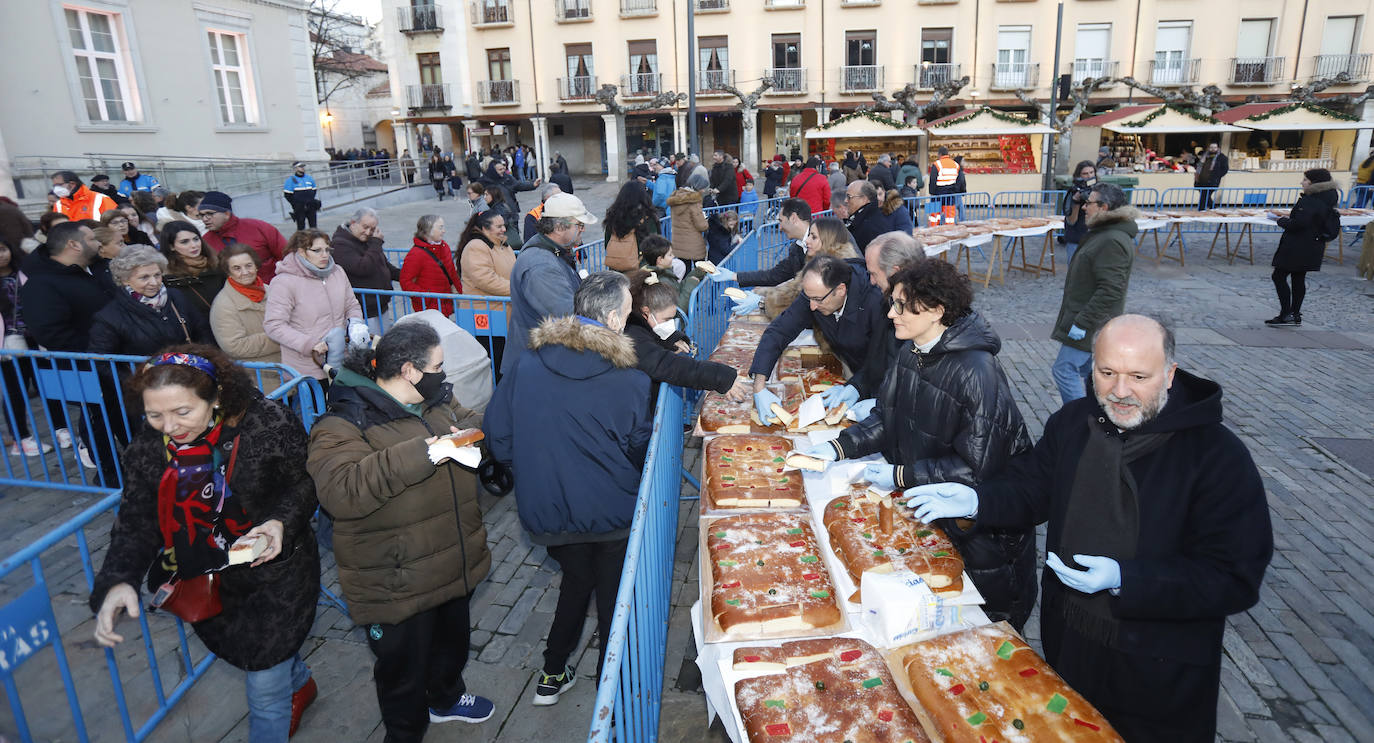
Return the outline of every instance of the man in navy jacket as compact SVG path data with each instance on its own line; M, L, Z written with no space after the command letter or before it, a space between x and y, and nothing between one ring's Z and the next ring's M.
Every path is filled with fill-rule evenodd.
M601 670L644 461L653 424L649 403L650 379L638 369L632 340L622 332L631 311L629 284L623 273L604 271L591 274L574 294L574 315L546 318L529 334L529 347L499 385L485 414L484 429L491 456L513 469L518 514L533 543L545 545L550 556L559 563L563 576L533 703L538 706L552 705L576 681L568 660L578 641L592 593L596 594L601 649L596 674Z
M1220 385L1176 368L1173 333L1152 318L1125 314L1106 323L1096 336L1089 396L1068 402L1045 422L1043 438L1030 451L1012 459L1003 473L972 488L954 482L925 485L906 491L919 520L975 518L975 529L1047 523L1041 630L1046 660L1129 741L1211 742L1214 738L1226 617L1254 606L1273 550L1273 533L1262 479L1244 444L1223 422Z
M766 328L748 373L754 381L755 403L760 420L768 423L777 417L770 411L770 404L780 402L776 395L765 388L767 378L788 345L806 329L816 327L851 373L849 383L826 392L827 408L846 402L851 406L862 397L871 397L883 379L890 350L896 343L893 328L887 320L883 292L871 283L860 259L845 260L829 255L821 255L811 260L803 269L799 296Z

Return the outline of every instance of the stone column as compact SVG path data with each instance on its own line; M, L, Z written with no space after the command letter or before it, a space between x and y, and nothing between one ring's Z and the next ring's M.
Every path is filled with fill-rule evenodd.
M622 150L625 137L625 118L623 114L608 113L602 115L604 126L604 135L606 144L607 172L606 182L619 183L625 176L625 157Z
M687 139L687 131L686 112L676 110L672 112L673 125L674 153L686 153L687 149L686 141Z
M1371 129L1361 129L1356 131L1353 156L1353 161L1349 164L1352 169L1356 168L1369 156L1371 149ZM1361 105L1356 113L1365 122L1374 122L1374 102L1367 101ZM1334 169L1343 170L1347 167L1347 163L1337 162Z
M462 122L465 132L465 148L467 152L471 152L474 147L474 132L479 122L474 119L466 119Z
M832 108L829 106L819 106L816 108L817 118L817 125L820 126L829 122Z
M535 165L537 177L547 179L549 174L548 167L549 154L547 139L547 117L543 116L531 117L534 134Z
M749 108L742 112L741 154L740 156L747 169L756 174L762 173L759 158L758 112L756 108ZM762 190L760 185L758 190Z

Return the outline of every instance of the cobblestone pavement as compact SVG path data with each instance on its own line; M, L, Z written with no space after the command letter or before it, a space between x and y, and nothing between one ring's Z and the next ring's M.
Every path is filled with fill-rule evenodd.
M1206 244L1194 238L1185 269L1138 259L1128 297L1127 310L1158 313L1178 324L1180 365L1223 384L1227 421L1245 441L1265 476L1276 533L1276 553L1257 607L1229 620L1218 736L1224 741L1374 741L1374 594L1367 589L1374 571L1374 486L1357 468L1374 460L1374 298L1374 285L1356 278L1348 250L1346 266L1329 265L1310 279L1303 329L1270 329L1261 322L1275 313L1267 265L1275 240L1267 235L1256 240L1255 266L1205 259ZM590 618L575 656L579 684L554 707L534 708L528 704L559 585L556 567L520 528L512 498L482 499L493 560L491 574L472 597L473 653L465 676L470 688L497 701L497 716L482 725L433 725L427 740L580 740L591 718L597 641ZM1062 266L1058 276L1008 275L1006 285L977 290L975 307L992 320L1005 340L1001 360L1034 435L1059 402L1047 371L1058 346L1047 338L1062 289ZM361 631L337 610L322 608L303 652L320 683L321 698L307 715L297 741L382 740L370 670L372 659ZM675 560L661 731L662 741L724 741L719 722L708 728L687 611L698 596L696 501L683 500ZM74 545L59 550L47 566L60 622L90 722L110 720L104 659L90 640L91 621ZM158 741L248 740L240 672L218 662L151 737ZM13 488L0 499L0 540L7 555L90 504L91 497ZM44 719L38 740L71 739L66 708L47 653L20 671L31 720ZM400 243L424 203L382 209L389 243ZM129 624L120 662L131 687L147 676L137 670L142 644ZM614 189L600 183L587 190L590 210L601 214ZM108 530L107 519L88 529L99 565ZM162 674L174 682L180 660L170 651L162 653ZM701 441L689 440L684 464L695 470ZM95 740L122 739L111 726L96 724ZM1332 451L1362 451L1367 461L1340 460ZM13 734L7 710L0 710L0 734ZM338 590L331 560L326 559L325 583ZM154 635L167 640L171 624L153 622ZM1035 643L1039 622L1033 617L1026 633Z

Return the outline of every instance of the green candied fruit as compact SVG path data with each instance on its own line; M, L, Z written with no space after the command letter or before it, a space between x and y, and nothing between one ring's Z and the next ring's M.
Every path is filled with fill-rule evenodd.
M764 701L765 708L772 708L785 709L786 707L785 701L780 699L769 699Z
M731 606L738 606L741 604L741 600L737 599L728 599L724 602Z
M796 535L803 534L804 530L801 528L791 528L787 530L787 534L792 535Z
M777 595L778 591L774 588L770 588L769 590L768 588L768 594L771 595Z
M862 535L864 539L869 539L871 540L873 538L871 533L867 532L862 532Z
M826 688L824 681L816 681L815 686L816 690L820 691L824 691Z
M980 681L977 688L981 691L986 691L990 688L990 684L986 681Z
M861 682L861 686L866 689L883 685L883 680L879 677L873 677Z
M756 562L756 566L763 567L766 563L762 560L757 560Z
M932 535L934 533L930 530L921 530L916 533L917 538L924 538Z
M715 538L723 539L727 537L727 533L723 531L719 531L714 534Z
M784 463L786 459L780 456L775 458L772 461L775 463Z
M1017 718L1018 719L1013 719L1012 724L1015 729L1019 730L1023 730L1025 727L1025 723L1021 719Z
M1005 641L996 649L996 655L1004 660L1010 660L1015 651L1015 646L1009 641Z
M942 668L936 668L936 674L952 678L953 674L948 669Z
M830 594L828 591L822 590L811 591L810 595L815 598L822 599L829 598Z
M950 552L942 550L933 553L932 556L935 557L940 557L949 556Z
M986 714L982 712L978 712L966 719L968 723L973 726L977 726L983 724L988 719Z
M1066 709L1068 704L1068 700L1056 692L1046 705L1046 709L1051 712L1057 714L1062 714Z
M819 558L813 555L805 555L800 558L801 562L806 563L813 563L817 562Z

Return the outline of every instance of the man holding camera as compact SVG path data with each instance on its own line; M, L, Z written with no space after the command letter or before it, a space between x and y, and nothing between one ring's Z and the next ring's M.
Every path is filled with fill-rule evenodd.
M1087 216L1083 206L1093 185L1097 182L1095 166L1089 161L1085 160L1078 163L1074 170L1073 181L1064 198L1062 209L1065 219L1065 226L1059 241L1064 247L1064 260L1067 265L1087 232Z

